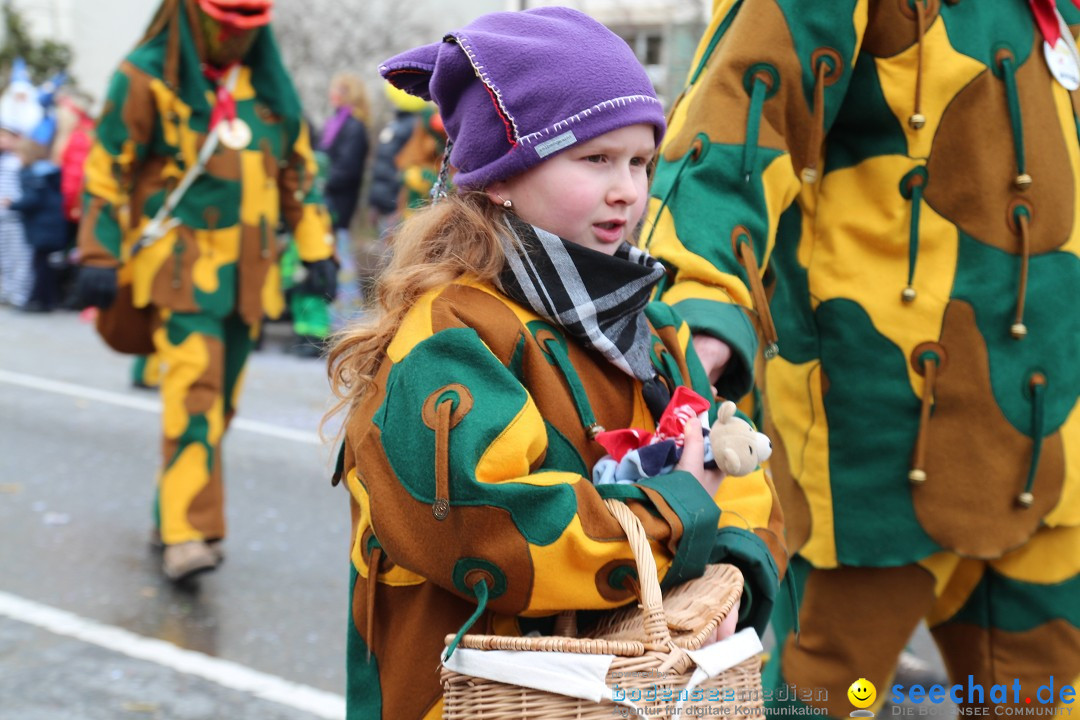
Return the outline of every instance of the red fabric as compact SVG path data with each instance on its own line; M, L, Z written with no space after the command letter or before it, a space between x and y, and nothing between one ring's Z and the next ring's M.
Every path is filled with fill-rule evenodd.
M692 417L696 417L710 408L710 402L689 388L680 385L675 391L661 418L655 433L635 428L618 429L599 433L595 439L617 462L621 461L627 452L669 439L675 440L677 446L682 446L685 423Z
M273 4L272 0L198 0L199 7L211 17L223 24L241 30L253 29L264 26L270 23Z
M1029 0L1029 4L1035 17L1036 23L1041 33L1050 46L1054 47L1061 36L1059 23L1054 0ZM1080 0L1071 0L1076 7L1080 8Z
M222 69L207 65L203 68L204 75L216 85L216 102L210 118L209 126L212 130L220 120L225 119L230 121L236 118L236 105L235 100L223 81L235 64Z
M61 191L63 202L63 212L66 219L71 222L78 222L81 215L81 199L84 175L84 164L93 143L94 120L88 116L81 114L76 126L70 135L61 155Z

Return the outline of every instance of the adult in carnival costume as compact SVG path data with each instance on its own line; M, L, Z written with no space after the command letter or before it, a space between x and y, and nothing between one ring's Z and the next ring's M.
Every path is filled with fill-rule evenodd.
M659 296L690 322L703 363L724 397L744 396L760 381L775 447L772 463L802 596L798 642L783 604L772 618L780 640L765 679L777 686L827 690L828 701L808 701L838 718L851 712L846 689L859 677L876 684L879 703L896 693L886 690L898 655L919 621L926 619L957 684L944 691L961 704L1057 705L1061 688L1080 679L1080 344L1080 317L1074 289L1080 286L1080 145L1077 134L1080 62L1073 39L1080 13L1068 0L846 0L718 0L662 147L643 244L673 272ZM994 684L1008 685L1007 697L990 693Z
M219 564L225 527L221 458L221 439L235 410L244 366L264 314L274 318L283 310L274 230L281 216L294 234L312 286L331 299L336 290L336 263L328 216L314 189L316 166L300 104L270 28L272 0L164 0L141 43L125 58L112 80L95 142L87 162L85 203L78 241L83 260L77 288L83 303L103 308L102 334L115 347L133 353L157 352L165 368L161 386L164 438L156 517L164 549L163 570L170 579L181 580Z

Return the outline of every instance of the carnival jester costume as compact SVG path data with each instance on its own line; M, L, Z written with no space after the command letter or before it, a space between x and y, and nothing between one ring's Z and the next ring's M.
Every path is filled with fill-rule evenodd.
M828 690L830 715L847 715L846 687L861 676L883 688L916 623L927 618L953 676L989 685L1020 680L1028 696L1051 676L1066 684L1080 674L1080 312L1080 144L1077 133L1080 63L1067 22L1080 22L1073 3L1044 0L829 0L721 0L696 54L688 86L675 105L652 191L652 223L643 234L645 245L676 272L660 295L686 318L696 334L723 340L733 352L718 381L723 394L749 393L757 367L777 448L772 464L803 589L801 642L788 635L791 617L775 617L782 642L766 680ZM755 363L760 335L765 361Z
M133 306L152 308L154 347L166 369L162 380L164 463L159 480L158 517L167 575L174 579L212 568L221 557L217 542L225 535L220 441L235 410L244 365L264 315L277 316L282 309L275 229L281 216L295 235L301 258L332 293L336 267L328 217L313 188L316 166L297 95L283 66L269 23L270 0L165 0L140 46L129 54L113 78L86 168L86 194L79 239L83 266L78 283L84 302L108 308L116 291L118 271L121 284L130 283Z

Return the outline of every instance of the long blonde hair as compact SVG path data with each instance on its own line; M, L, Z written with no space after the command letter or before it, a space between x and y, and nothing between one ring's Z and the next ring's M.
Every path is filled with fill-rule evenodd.
M343 72L335 75L331 81L331 87L335 87L341 92L343 106L349 107L354 117L367 124L370 118L370 105L365 84L360 77L351 73Z
M380 275L377 284L377 299L366 320L342 331L336 336L328 360L328 374L332 389L338 401L326 417L332 416L345 407L353 408L373 387L375 377L386 358L385 351L400 327L406 314L422 295L467 275L499 287L498 277L505 264L505 255L500 237L499 219L504 210L493 203L483 192L474 192L461 195L453 195L414 214L403 222L392 238L392 254L389 264Z

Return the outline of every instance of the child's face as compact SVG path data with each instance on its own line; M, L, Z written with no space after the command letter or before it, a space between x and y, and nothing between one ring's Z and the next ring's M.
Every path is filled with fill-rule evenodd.
M15 150L18 144L19 136L7 130L0 130L0 151L10 152Z
M561 152L518 176L491 184L488 191L512 202L514 211L522 220L577 244L611 255L623 240L629 241L647 205L648 193L647 167L655 152L654 127L647 124L639 124L614 130Z

